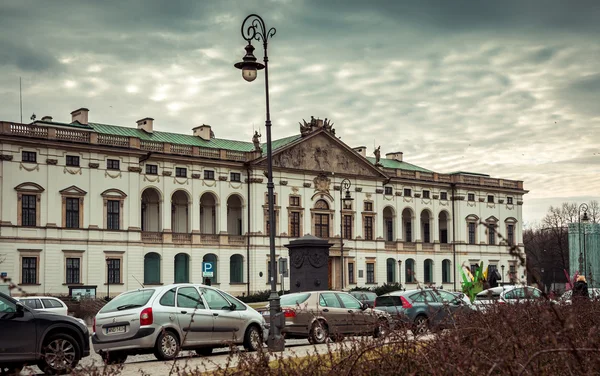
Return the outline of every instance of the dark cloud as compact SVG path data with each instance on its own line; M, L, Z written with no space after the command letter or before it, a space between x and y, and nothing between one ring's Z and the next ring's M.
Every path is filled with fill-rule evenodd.
M315 116L334 120L338 135L351 146L362 145L382 145L382 151L402 150L406 161L440 172L466 170L525 181L530 200L582 195L600 183L590 151L599 144L600 73L599 6L596 2L522 1L484 2L462 1L433 1L403 2L251 0L242 2L224 1L151 1L101 2L88 0L40 2L26 0L0 5L0 65L4 73L0 77L0 120L18 120L18 77L23 76L25 120L34 112L39 116L50 115L60 121L68 121L70 111L82 106L89 107L91 121L133 126L138 118L153 116L157 129L185 133L201 123L211 124L217 136L249 141L254 130L264 126L264 100L263 71L253 85L244 82L232 64L242 58L244 42L239 32L245 15L258 11L278 32L269 45L273 138L285 137L298 131L297 121ZM584 180L590 182L585 188L575 182ZM262 48L257 44L257 56L262 56Z

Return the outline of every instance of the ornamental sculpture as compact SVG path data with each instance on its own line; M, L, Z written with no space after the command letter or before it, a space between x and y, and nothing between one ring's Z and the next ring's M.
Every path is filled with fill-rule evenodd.
M262 150L260 146L260 137L262 137L262 135L257 131L255 131L255 133L252 139L252 141L254 145L254 151L260 151Z
M299 122L301 135L304 136L318 129L322 128L331 133L335 135L335 131L333 128L333 123L325 117L324 121L313 116L312 115L309 122L308 122L302 118L303 122Z

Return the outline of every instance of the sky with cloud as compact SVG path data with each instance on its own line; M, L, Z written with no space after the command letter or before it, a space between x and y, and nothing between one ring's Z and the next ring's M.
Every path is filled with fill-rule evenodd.
M405 161L439 172L466 171L486 173L494 177L523 180L530 193L525 197L524 220L529 223L542 217L549 205L600 199L600 2L539 0L517 1L371 1L337 0L154 1L34 1L4 1L0 5L0 120L19 121L19 76L23 81L23 117L27 122L32 113L53 116L56 121L70 121L70 112L80 107L90 108L90 121L134 127L138 118L154 117L156 130L190 133L192 127L210 123L217 137L250 141L254 129L264 128L264 76L249 84L233 66L243 55L245 43L239 31L246 14L259 13L276 32L269 45L273 138L279 138L298 133L298 122L311 116L333 119L338 137L351 146L366 145L371 154L375 143L384 153L403 150ZM257 43L256 57L262 56L262 47Z

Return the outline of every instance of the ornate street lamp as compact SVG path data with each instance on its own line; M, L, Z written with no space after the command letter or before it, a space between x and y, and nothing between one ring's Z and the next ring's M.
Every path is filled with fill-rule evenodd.
M266 114L266 120L265 124L267 141L267 163L268 169L267 186L269 225L270 266L271 270L271 289L269 298L270 312L270 319L269 334L267 342L270 351L284 351L285 343L280 331L286 321L281 313L280 300L277 290L277 269L275 243L274 188L272 173L272 159L271 128L268 79L268 40L277 33L275 28L267 29L265 23L261 17L255 14L251 14L244 19L241 28L241 34L248 44L245 48L246 53L241 62L234 64L235 67L242 70L242 77L250 83L256 79L258 70L265 70ZM251 44L252 40L262 41L264 49L264 65L258 62L253 54L254 48Z
M344 276L345 272L344 253L344 217L343 212L344 208L344 204L350 204L354 199L350 195L351 182L346 178L341 181L340 187L340 245L341 267L341 290L345 289L344 288ZM346 191L345 196L343 194L344 190Z
M501 281L502 285L504 285L504 273L505 265L501 265L502 272L502 276Z
M584 274L583 275L587 277L587 257L585 249L586 248L585 241L585 228L583 234L583 248L582 245L582 232L581 230L583 222L584 226L589 220L587 212L588 210L588 204L582 203L579 207L578 211L579 217L578 229L579 231L579 253L580 251L579 260L579 272ZM583 217L581 212L583 211Z

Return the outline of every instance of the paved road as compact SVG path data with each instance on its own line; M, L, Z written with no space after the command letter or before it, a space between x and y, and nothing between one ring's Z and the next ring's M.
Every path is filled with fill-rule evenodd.
M167 362L159 361L152 355L140 355L136 356L129 356L120 375L123 376L140 376L141 374L160 375L168 375L172 367L174 362ZM198 356L192 351L182 351L177 361L175 362L177 366L182 367L188 366L191 370L197 367L202 370L210 370L218 368L218 366L225 366L230 352L228 348L214 349L213 354L207 357L202 357ZM286 349L284 353L286 357L297 355L302 356L314 353L315 349L320 353L327 353L327 345L321 345L315 346L309 344L307 340L292 339L286 341ZM92 366L103 366L100 356L93 352L90 356L81 360L80 366L84 368ZM36 366L23 371L20 375L43 375ZM243 352L243 346L238 348ZM234 363L230 366L235 366L235 358Z

